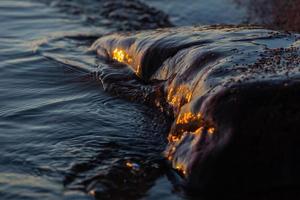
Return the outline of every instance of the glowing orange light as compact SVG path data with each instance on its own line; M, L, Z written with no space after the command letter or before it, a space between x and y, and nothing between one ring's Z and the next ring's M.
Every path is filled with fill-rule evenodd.
M194 133L193 131L193 134L198 135L202 134L204 128L202 127L198 128Z
M176 124L189 124L187 123L192 122L196 121L201 120L201 113L196 114L189 112L181 114L177 117Z
M132 62L132 58L128 55L126 51L122 50L123 49L116 48L112 53L112 57L113 59L118 61L119 62L127 64L130 64Z
M141 76L142 70L141 71L141 67L142 66L138 65L136 70L136 74L139 76Z
M177 170L183 174L184 175L186 175L186 171L184 167L185 166L181 164L177 164L176 166L176 170Z
M173 163L173 167L181 174L185 177L187 175L186 166L184 163L178 163L176 152L177 148L181 145L181 142L188 136L191 142L191 147L194 147L195 145L199 145L199 141L202 141L206 135L202 135L206 132L209 139L215 133L215 129L210 123L206 121L202 113L184 112L178 113L177 117L173 128L171 133L169 134L168 139L169 143L169 147L165 155L167 159ZM167 100L169 104L173 107L175 111L179 111L183 105L191 102L192 98L192 92L187 85L181 85L178 87L169 87L167 94Z
M128 161L127 160L126 165L127 167L134 171L139 171L140 169L140 165L139 164Z
M177 88L175 88L171 87L168 92L167 99L170 104L175 107L179 108L183 105L190 102L192 98L192 93L189 88L185 85L182 85Z
M168 137L169 142L177 142L181 139L180 138L179 136L170 134Z
M208 128L207 132L210 134L213 134L215 132L215 128L211 127L212 128Z
M129 162L126 162L126 166L129 168L132 168L133 167L133 163Z

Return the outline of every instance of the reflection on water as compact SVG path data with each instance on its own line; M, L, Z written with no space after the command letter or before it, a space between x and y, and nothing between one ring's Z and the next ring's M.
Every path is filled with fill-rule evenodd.
M115 29L108 25L104 28L100 25L94 26L86 21L85 14L77 15L60 12L60 6L54 3L49 6L39 2L12 0L0 2L0 105L0 198L5 200L16 199L91 199L95 196L101 199L134 199L148 196L154 199L161 194L167 198L180 198L171 191L172 186L166 175L167 169L161 155L166 142L167 124L164 118L155 110L144 106L119 99L104 92L100 84L94 81L92 75L86 72L97 66L96 58L88 53L88 47L101 34ZM73 1L64 1L78 7L84 3ZM91 15L97 15L99 8L95 12L89 11ZM98 15L98 19L104 23L105 19ZM97 0L89 3L98 3Z

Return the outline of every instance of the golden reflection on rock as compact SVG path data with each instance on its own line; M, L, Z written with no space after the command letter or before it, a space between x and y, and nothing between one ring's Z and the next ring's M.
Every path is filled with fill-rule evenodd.
M187 137L193 137L191 145L195 145L203 135L205 138L203 139L210 139L215 132L215 128L209 125L205 121L201 112L195 113L189 111L178 114L182 106L186 104L191 102L192 96L192 91L187 85L183 84L176 87L172 86L168 88L167 95L167 99L168 103L172 106L175 111L175 115L177 115L176 120L174 124L174 128L173 132L169 134L168 139L169 143L169 147L166 153L166 157L172 164L175 169L183 176L187 175L186 167L186 163L176 161L175 156L178 145ZM117 61L129 65L133 65L133 60L124 49L117 48L112 51L112 58ZM139 165L135 163L129 161L125 163L126 167L131 170L135 171L139 169ZM141 75L142 68L139 64L136 68L136 73L138 76Z
M197 145L200 140L209 141L215 133L216 129L209 123L205 121L202 114L200 113L184 112L186 113L180 113L177 118L176 123L172 126L174 126L173 132L170 133L168 137L169 147L165 154L167 159L171 162L174 168L183 176L187 176L186 167L187 169L187 163L183 162L178 162L176 158L176 153L177 147L179 147L185 138L191 138L190 147Z
M188 123L196 121L201 120L201 113L196 114L190 113L192 112L189 112L181 114L177 117L176 124L188 124Z
M142 75L142 70L140 65L138 65L135 73L136 73L137 76L141 77Z
M214 134L215 130L215 129L216 128L210 127L212 128L208 128L207 132L209 132L207 133L211 135Z
M170 134L168 137L169 142L177 142L181 139L180 136Z
M179 109L181 106L185 104L190 102L192 97L192 93L190 89L186 85L182 85L177 88L175 88L171 87L168 92L167 99L169 103L170 104L174 107Z
M185 176L187 173L186 172L185 165L181 164L177 164L176 166L176 170L180 172L178 173L180 173Z
M131 65L132 68L133 67L135 66L132 66L133 64L133 58L124 50L120 48L117 48L113 50L112 54L112 58L117 61L124 64ZM142 69L140 65L139 64L136 68L135 73L137 76L141 77Z
M195 132L192 133L195 135L201 135L204 129L204 127L202 127L198 128Z
M127 64L131 64L132 62L132 58L128 55L126 51L122 49L116 48L112 53L112 57L113 59L118 61L119 62Z

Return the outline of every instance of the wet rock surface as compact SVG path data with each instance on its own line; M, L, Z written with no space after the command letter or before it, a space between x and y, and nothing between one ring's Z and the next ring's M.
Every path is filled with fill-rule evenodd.
M109 62L119 62L131 69L141 83L150 85L156 82L163 91L168 107L164 106L160 109L171 109L175 119L168 138L169 144L165 152L165 156L184 179L188 190L206 193L213 191L235 194L242 194L260 191L266 192L276 188L291 188L298 187L300 161L298 158L300 138L297 133L300 128L299 121L300 107L298 103L300 99L299 91L300 87L300 64L299 35L274 31L251 26L203 26L201 27L188 27L139 32L131 34L127 33L122 33L105 36L96 41L91 48L96 51L100 58Z

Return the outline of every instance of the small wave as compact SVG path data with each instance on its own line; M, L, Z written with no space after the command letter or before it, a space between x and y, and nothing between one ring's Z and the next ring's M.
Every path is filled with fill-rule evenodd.
M204 26L200 27L187 27L138 32L134 33L120 33L104 36L97 40L91 47L106 64L100 70L100 79L112 93L116 91L129 96L145 94L161 109L173 115L174 121L168 137L169 144L165 152L165 156L184 179L189 190L206 192L218 190L224 192L246 192L296 184L300 174L296 171L295 163L298 159L294 156L288 158L283 155L296 155L299 125L296 120L300 109L297 103L300 99L299 92L300 63L299 54L299 35L279 32L252 26ZM146 93L144 87L151 88L154 92Z

